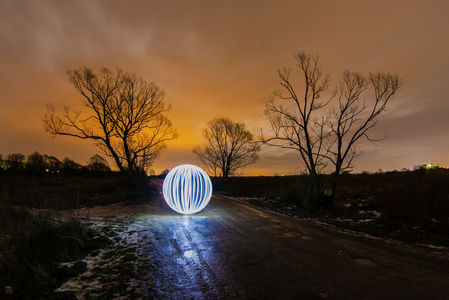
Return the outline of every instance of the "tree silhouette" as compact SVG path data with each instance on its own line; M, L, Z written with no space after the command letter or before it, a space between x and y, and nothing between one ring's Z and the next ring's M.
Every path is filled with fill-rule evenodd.
M43 155L42 155L37 151L35 151L35 152L28 156L27 159L27 163L26 165L28 170L35 173L40 173L44 171L46 169L47 165Z
M97 75L89 68L84 67L79 69L66 72L75 88L83 97L83 105L87 108L87 112L72 111L67 105L61 115L56 115L54 106L49 104L43 120L46 131L53 135L62 135L93 140L106 155L112 157L120 171L132 174L140 172L148 168L166 146L166 141L176 138L177 134L170 121L163 115L171 108L164 103L164 92L153 83L149 83L133 74L125 73L118 68L115 73L103 67Z
M170 172L170 170L166 168L167 169L162 170L160 174L158 175L164 177Z
M203 146L195 146L193 152L199 157L200 161L212 171L214 175L222 178L222 184L225 184L228 176L238 172L238 171L255 162L258 157L257 153L259 150L259 144L255 141L252 133L245 129L244 123L236 123L226 118L215 118L207 123L207 128L202 132L207 143Z
M65 157L62 161L62 167L64 171L66 171L70 172L79 170L83 167L82 166L71 159L67 157Z
M339 87L324 100L323 94L328 90L330 77L322 72L319 57L299 52L294 55L304 80L304 87L300 89L296 87L291 79L291 70L287 68L278 71L283 89L274 92L272 96L266 101L266 108L265 112L271 124L272 133L268 136L261 131L261 140L266 144L283 148L296 150L307 169L310 180L308 195L313 206L319 203L325 193L327 201L332 201L337 184L337 180L342 171L352 170L355 160L359 154L356 148L357 142L364 137L371 141L377 141L369 137L368 133L377 123L377 118L385 109L387 104L402 84L399 76L386 73L371 73L367 76L347 71L343 73ZM331 185L323 190L322 183L319 175L329 164L333 165L333 175ZM375 91L371 97L365 93L371 90Z
M53 172L51 173L57 172L62 168L62 164L60 160L54 156L44 155L44 160L49 172Z
M24 167L24 163L25 157L23 154L19 153L14 153L6 156L6 167L12 170L18 171L23 169Z
M109 171L111 170L108 163L106 159L105 159L101 156L97 154L94 154L89 160L89 164L87 165L87 169L93 171Z
M374 143L384 138L374 139L369 134L369 130L376 126L378 122L377 117L385 110L388 103L402 85L401 79L396 75L385 73L371 73L367 76L357 73L352 73L346 70L342 75L338 91L338 105L337 109L332 109L330 113L327 125L330 129L329 136L326 142L326 158L334 165L332 176L329 201L332 201L337 185L337 181L340 174L347 171L352 171L354 167L354 161L360 154L356 147L357 141L364 137ZM365 95L367 90L373 90L374 94L370 97Z

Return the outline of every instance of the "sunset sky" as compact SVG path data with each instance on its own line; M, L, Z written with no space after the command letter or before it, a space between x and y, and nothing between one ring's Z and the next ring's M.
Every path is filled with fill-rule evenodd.
M69 82L66 71L86 66L97 70L101 67L120 68L155 83L166 92L166 102L173 106L168 115L180 134L179 138L168 143L168 148L152 166L156 173L183 163L199 163L192 151L193 146L203 142L201 131L213 117L227 117L236 122L244 122L251 131L269 126L264 114L264 100L276 89L280 88L277 69L290 66L296 72L293 54L298 51L320 55L324 72L332 74L332 86L337 84L341 72L347 69L360 72L385 71L398 74L403 80L404 84L386 111L372 135L382 136L386 132L387 138L378 146L365 141L360 144L363 153L357 162L355 171L395 170L429 162L449 167L449 1L389 0L362 1L358 0L236 1L116 1L112 0L94 1L43 1L0 0L0 153L4 155L18 152L28 155L35 151L62 159L67 156L84 165L92 155L99 152L92 142L66 137L53 138L43 130L42 120L46 103L53 103L57 109L67 105L74 109L81 109L81 97ZM245 169L245 175L299 174L303 169L295 153L267 147L261 150L259 162Z

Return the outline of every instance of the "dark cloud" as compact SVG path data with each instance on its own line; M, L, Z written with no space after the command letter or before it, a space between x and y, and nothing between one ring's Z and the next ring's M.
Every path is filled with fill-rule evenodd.
M357 164L360 169L377 170L382 163L384 169L412 166L433 157L442 165L449 165L449 157L442 141L449 140L447 129L449 64L449 20L446 15L449 7L447 1L357 1L353 0L335 1L114 1L23 1L1 0L0 5L0 153L20 152L28 154L36 150L61 157L70 156L83 163L96 150L88 143L81 143L62 138L52 139L43 131L41 121L46 103L52 102L61 107L65 104L80 108L79 97L70 85L64 72L84 65L95 68L103 66L111 68L120 67L155 82L167 93L167 100L173 108L169 115L181 134L179 139L170 143L167 151L155 164L156 171L172 166L174 162L196 160L191 151L192 146L202 142L201 130L212 117L225 116L246 124L249 129L268 126L264 117L262 100L279 87L276 70L284 66L295 68L293 52L303 50L321 56L324 70L332 74L333 84L337 84L339 74L346 69L364 72L381 70L397 73L404 79L404 85L376 130L381 134L385 131L388 135L383 146L361 145L366 151ZM263 150L260 162L246 170L247 174L295 173L299 162L293 155L279 151Z

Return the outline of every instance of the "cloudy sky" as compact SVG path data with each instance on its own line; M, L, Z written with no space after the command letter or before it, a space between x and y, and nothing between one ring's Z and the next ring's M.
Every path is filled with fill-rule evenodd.
M180 134L178 139L168 143L168 148L154 164L155 173L182 163L198 163L191 147L202 142L202 130L213 117L227 117L237 122L244 122L249 129L268 128L263 100L280 87L277 69L284 67L295 68L294 52L301 51L319 55L325 72L332 76L332 85L337 83L341 72L347 69L360 72L386 71L400 75L404 84L379 122L374 135L388 134L382 144L376 146L366 142L359 144L364 153L357 162L356 171L394 170L430 162L449 167L449 32L449 1L396 0L361 0L202 1L90 1L40 1L0 0L0 153L4 155L17 152L28 155L35 151L62 159L67 156L84 165L98 150L90 142L64 137L53 138L43 130L42 120L46 103L52 103L58 108L68 105L75 109L81 109L81 99L69 82L65 71L85 66L97 70L101 67L120 68L154 82L166 92L166 101L173 106L168 115ZM245 170L246 175L297 174L303 169L295 154L272 148L263 148L258 162Z

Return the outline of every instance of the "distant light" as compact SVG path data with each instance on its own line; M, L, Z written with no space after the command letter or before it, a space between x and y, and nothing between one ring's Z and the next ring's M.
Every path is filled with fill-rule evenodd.
M166 202L174 211L184 214L191 214L199 212L206 207L209 202L212 195L212 184L209 177L205 171L198 167L193 165L186 164L175 167L167 174L163 184L163 195Z
M425 166L426 169L432 169L436 166L435 165L431 163L427 163Z

